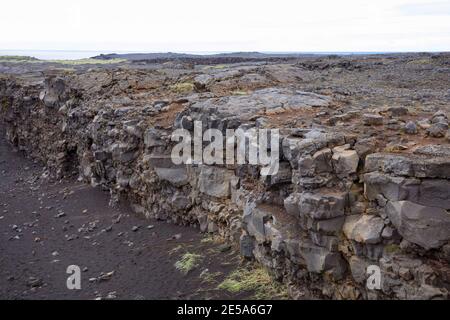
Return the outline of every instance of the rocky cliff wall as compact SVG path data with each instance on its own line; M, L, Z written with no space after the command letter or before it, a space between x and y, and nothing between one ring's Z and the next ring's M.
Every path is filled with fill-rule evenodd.
M193 121L202 120L209 128L228 129L271 126L266 122L271 115L294 110L319 110L333 106L330 97L288 89L268 88L254 91L250 94L215 98L207 95L148 101L126 95L126 85L103 72L92 72L87 75L49 75L42 81L11 77L0 79L1 114L11 143L45 164L51 177L58 178L74 174L87 183L107 189L111 194L111 205L118 201L129 201L137 214L197 227L203 232L216 233L239 246L243 257L256 260L271 270L275 278L288 284L295 299L306 293L323 298L348 299L412 299L448 298L450 286L450 146L442 135L436 134L437 144L418 145L405 151L401 146L380 152L381 138L338 129L333 126L309 129L280 127L280 169L275 176L261 177L261 167L249 165L174 165L169 157L173 146L170 136L175 127L193 131ZM362 127L396 125L391 119L408 111L398 108L388 111L391 121L377 114L360 115L350 112L329 119L328 123L360 119ZM366 288L367 268L372 264L381 269L381 287L377 289ZM426 125L427 130L448 126L447 113L442 112L430 117ZM127 74L127 84L132 82Z

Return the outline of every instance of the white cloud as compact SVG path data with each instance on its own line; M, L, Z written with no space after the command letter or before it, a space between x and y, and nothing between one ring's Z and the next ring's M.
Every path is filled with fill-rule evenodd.
M350 0L333 1L317 0L313 1L263 0L256 1L234 0L223 1L201 0L165 0L143 1L134 0L122 1L111 0L105 1L85 0L71 1L45 0L35 1L15 0L2 3L0 14L0 49L41 49L131 51L294 51L450 51L450 25L448 1L422 2L403 0L384 0L372 1Z

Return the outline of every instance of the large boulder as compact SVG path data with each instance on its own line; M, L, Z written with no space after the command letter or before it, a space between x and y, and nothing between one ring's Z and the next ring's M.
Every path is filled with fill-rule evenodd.
M319 191L312 193L306 192L301 194L299 198L299 215L307 215L313 219L319 220L335 218L341 216L342 216L346 213L344 212L347 200L347 193L343 192L320 192Z
M45 79L45 89L40 94L40 99L46 107L53 108L59 107L67 98L67 92L68 90L64 79L59 77L49 77Z
M263 176L261 173L261 178L263 182L264 182L269 186L273 186L286 183L290 183L292 179L292 170L290 164L287 162L280 162L279 165L278 171L274 174Z
M343 192L327 192L318 190L314 192L293 193L284 200L284 206L288 214L295 216L306 216L313 219L318 220L330 219L342 216L345 214L345 207L347 203L347 193Z
M265 224L272 215L272 212L263 205L257 205L253 203L250 203L245 206L244 211L243 220L245 224L247 233L254 237L258 243L262 243L268 240L268 237L266 237L266 229Z
M299 214L299 200L301 196L301 194L299 193L295 193L295 192L291 194L288 197L284 199L284 207L287 213L293 216L298 216Z
M355 150L349 150L349 145L345 146L341 146L333 148L333 153L332 160L335 171L339 176L345 176L356 172L358 166L359 160L359 156Z
M450 214L445 210L441 208L420 205L409 201L389 201L386 207L386 212L393 225L395 226L402 237L410 242L414 243L428 250L434 248L438 248L450 240Z
M360 284L364 284L365 283L368 276L367 273L367 268L371 263L367 260L361 257L355 256L351 256L349 260L349 265L353 279L358 283Z
M450 162L448 156L434 156L414 154L400 154L378 153L367 155L365 163L365 172L381 171L382 172L399 176L405 176L421 178L437 178L450 179Z
M428 130L427 131L430 136L438 138L443 137L445 136L447 131L449 128L449 127L448 123L442 122L438 122L433 124L432 124Z
M347 265L345 261L342 257L340 253L336 252L331 252L327 249L322 247L317 246L311 243L305 242L300 244L300 255L304 260L307 268L309 272L319 273L328 272L333 276L335 280L341 280L347 269Z
M342 229L342 227L345 221L345 216L340 216L342 217L332 218L333 219L320 220L317 222L316 229L319 232L327 234L339 234Z
M450 180L444 179L421 179L398 177L393 176L377 172L372 172L364 175L365 196L370 200L376 200L379 195L381 195L385 198L392 201L408 200L409 201L426 206L433 206L443 208L447 210L450 209Z
M404 182L408 180L403 177L396 177L385 174L378 172L372 172L364 175L364 188L365 196L370 200L376 200L379 195L382 195L386 199L395 201L407 199L408 195L408 185ZM420 183L420 181L416 181L416 185Z
M312 157L313 160L315 165L315 172L320 174L321 173L330 172L332 171L332 167L331 162L332 153L331 149L327 148L324 148L324 149L317 151Z
M347 217L343 229L344 233L347 238L355 241L360 243L371 244L375 244L381 242L381 237L382 231L384 227L384 221L380 217L371 215L354 215Z
M187 184L189 181L186 168L183 166L178 166L180 167L167 168L155 167L154 169L157 175L160 179L168 182L176 186L181 186Z
M417 193L413 201L426 206L433 206L443 208L450 211L450 180L444 179L423 179L420 185Z

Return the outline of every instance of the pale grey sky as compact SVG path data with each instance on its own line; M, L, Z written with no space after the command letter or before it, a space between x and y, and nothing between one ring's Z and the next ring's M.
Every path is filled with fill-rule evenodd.
M0 6L0 49L63 50L146 51L382 51L450 51L450 0L423 1L419 0L337 0L333 1L317 0L304 1L294 0L260 0L256 1L236 0L219 1L209 0L155 0L149 1L129 0L125 1L107 0L43 0L37 1L15 0L2 2Z

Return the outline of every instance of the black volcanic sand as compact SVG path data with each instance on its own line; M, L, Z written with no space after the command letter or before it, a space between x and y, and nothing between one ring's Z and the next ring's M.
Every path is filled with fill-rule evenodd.
M0 124L0 299L93 299L97 298L138 299L216 299L249 298L251 293L232 295L225 291L216 289L218 283L241 263L237 253L214 241L205 241L206 237L194 228L179 226L160 221L148 220L139 217L126 208L112 208L108 206L109 194L101 190L73 180L50 182L42 177L43 169L42 165L25 158L21 152L16 151L5 141L3 128ZM186 252L200 254L205 256L199 266L185 275L173 266ZM78 265L81 269L81 290L69 290L66 286L66 268L70 265ZM200 274L206 268L212 273L218 272L216 282L201 280ZM101 274L113 272L109 279L99 280ZM134 225L140 228L133 232ZM61 212L65 213L60 217L56 216ZM114 222L120 216L120 222Z

